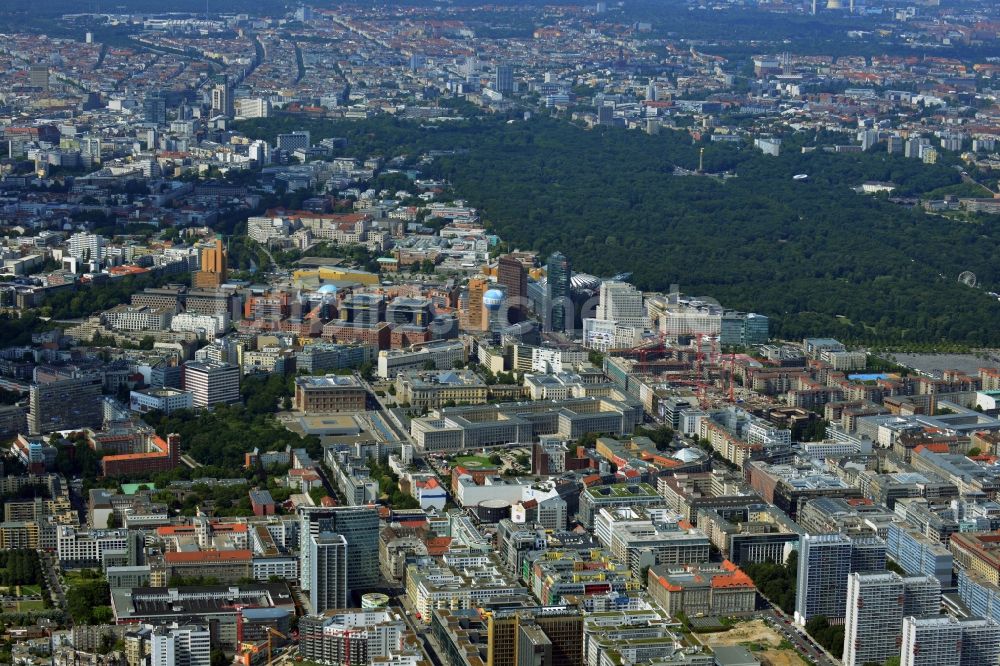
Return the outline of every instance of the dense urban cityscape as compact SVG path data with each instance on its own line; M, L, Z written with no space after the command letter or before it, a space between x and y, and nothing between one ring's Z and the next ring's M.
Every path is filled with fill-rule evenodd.
M990 0L636 0L508 5L426 0L339 2L44 0L0 7L0 665L121 666L368 666L1000 666L1000 165L1000 6Z

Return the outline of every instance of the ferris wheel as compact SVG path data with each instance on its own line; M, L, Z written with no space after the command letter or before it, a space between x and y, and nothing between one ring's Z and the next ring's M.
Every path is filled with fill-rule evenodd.
M975 274L970 271L963 271L958 277L958 282L970 287L975 287L977 283L977 279Z

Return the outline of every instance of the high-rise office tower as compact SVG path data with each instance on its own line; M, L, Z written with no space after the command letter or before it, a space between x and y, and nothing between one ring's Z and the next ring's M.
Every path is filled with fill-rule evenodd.
M343 535L322 531L319 535L309 535L310 566L309 573L310 580L309 595L313 613L321 613L329 609L348 608L347 561L347 544Z
M213 245L202 249L200 270L194 273L192 280L194 286L198 288L217 288L226 282L228 271L227 266L228 258L224 243L221 238L216 238Z
M814 616L823 615L829 619L842 618L845 608L848 577L850 573L852 544L851 539L842 534L824 534L822 535L804 535L800 541L798 563L795 615L796 622L803 625Z
M886 570L886 543L876 536L857 536L851 538L852 544L850 572L874 572Z
M854 573L848 577L847 602L845 612L845 635L843 659L845 666L858 666L872 661L881 663L898 652L897 643L898 634L902 628L902 608L903 586L899 575L890 572L868 574Z
M233 92L227 77L223 76L212 88L212 110L213 114L234 117L234 107Z
M609 125L614 123L614 113L615 109L613 104L609 103L603 103L598 106L598 124L603 125Z
M300 5L295 12L295 17L297 21L305 22L313 20L313 10L311 7L304 5Z
M202 251L201 256L201 270L205 272L216 273L224 275L227 271L227 258L225 248L221 239L217 237L213 246Z
M485 324L486 320L483 299L484 295L489 288L489 284L487 280L481 277L476 277L469 280L467 291L465 327L470 330L477 331L485 330Z
M379 555L378 550L378 535L379 523L377 509L373 506L339 507L300 507L298 511L300 520L300 583L303 589L309 591L312 584L312 555L310 548L311 538L324 533L330 533L342 536L346 542L347 570L347 594L374 587L378 582Z
M929 576L903 577L894 572L854 572L848 577L847 600L845 614L845 635L843 661L845 666L862 666L868 662L883 663L890 657L899 656L903 620L904 615L922 615L936 613L940 608L941 601L940 584L937 579Z
M513 93L514 89L514 84L513 67L508 64L502 64L497 66L496 77L494 84L496 91L505 95Z
M605 321L615 321L618 325L641 328L649 327L649 319L645 310L642 293L632 285L622 281L606 281L601 284L599 296L599 302L596 312L596 318Z
M292 152L300 148L307 149L311 147L311 136L309 131L292 131L294 132L278 134L276 138L276 148L283 151Z
M267 142L260 140L252 142L249 148L249 158L256 161L261 166L269 164L271 160L270 153L270 146Z
M340 304L338 314L341 321L369 327L374 326L385 320L387 307L384 297L378 294L362 293L355 293L344 299Z
M102 262L105 256L105 238L101 235L82 232L77 232L68 238L68 248L70 256L84 262L91 261Z
M498 260L497 277L497 282L505 288L508 307L508 318L510 323L516 323L526 319L528 298L527 289L527 272L523 264L515 258L508 256L503 256Z
M571 607L554 606L490 611L486 614L488 634L487 666L521 666L521 657L529 659L528 664L538 664L538 659L549 657L551 666L582 666L586 661L583 649L583 615L581 611Z
M1000 626L994 620L975 617L959 619L962 630L961 653L961 665L966 666L996 665L1000 659Z
M210 407L219 404L230 404L238 401L240 397L240 379L241 375L239 366L213 361L202 361L192 360L184 363L182 377L184 389L192 394L193 406L197 408Z
M29 83L31 87L45 90L49 90L49 79L50 71L48 66L43 64L35 64L30 66L29 71Z
M211 666L211 654L210 633L207 626L191 625L175 626L161 626L154 628L150 637L151 660L149 663L155 666Z
M903 616L914 615L930 615L938 612L941 607L941 588L940 581L933 576L925 575L917 575L913 576L901 576L903 585L904 596L903 611Z
M100 163L102 159L102 143L100 137L85 136L80 139L80 149L82 158L91 165Z
M994 666L1000 657L1000 626L995 621L979 618L966 618L960 620L950 616L938 615L923 616L908 616L903 619L900 661L901 666Z
M97 426L101 424L103 417L101 397L103 382L100 376L50 378L31 384L29 392L29 406L28 423L29 433L35 435L55 431Z
M520 626L515 637L517 642L517 666L553 666L553 646L551 641L542 629L536 625L528 625Z
M166 95L161 91L150 91L143 100L143 112L144 122L160 125L166 124Z
M910 616L903 619L902 628L901 666L961 666L961 652L960 648L962 631L957 622L946 616L918 617Z
M571 267L569 259L558 251L549 256L546 266L547 277L544 320L546 331L565 331L574 324L572 319L573 311L571 297Z

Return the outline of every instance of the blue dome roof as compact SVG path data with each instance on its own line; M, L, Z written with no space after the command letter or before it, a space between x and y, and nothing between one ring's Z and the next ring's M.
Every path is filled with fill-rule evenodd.
M504 292L498 289L490 289L485 292L483 296L483 302L486 307L492 309L498 308L502 303L505 296Z
M318 292L324 294L336 293L338 289L336 285L330 284L326 284L319 287Z

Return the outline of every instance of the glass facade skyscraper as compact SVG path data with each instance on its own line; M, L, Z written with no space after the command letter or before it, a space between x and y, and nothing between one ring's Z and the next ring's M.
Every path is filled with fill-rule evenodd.
M549 331L563 332L572 326L571 287L571 267L569 259L558 251L549 256L546 266L547 281L546 285L545 320L545 328Z
M303 507L299 508L300 526L300 584L304 590L311 590L313 562L311 545L313 538L326 533L342 536L346 542L347 582L347 594L377 586L379 577L378 531L379 527L378 513L374 506L356 506L352 507Z

